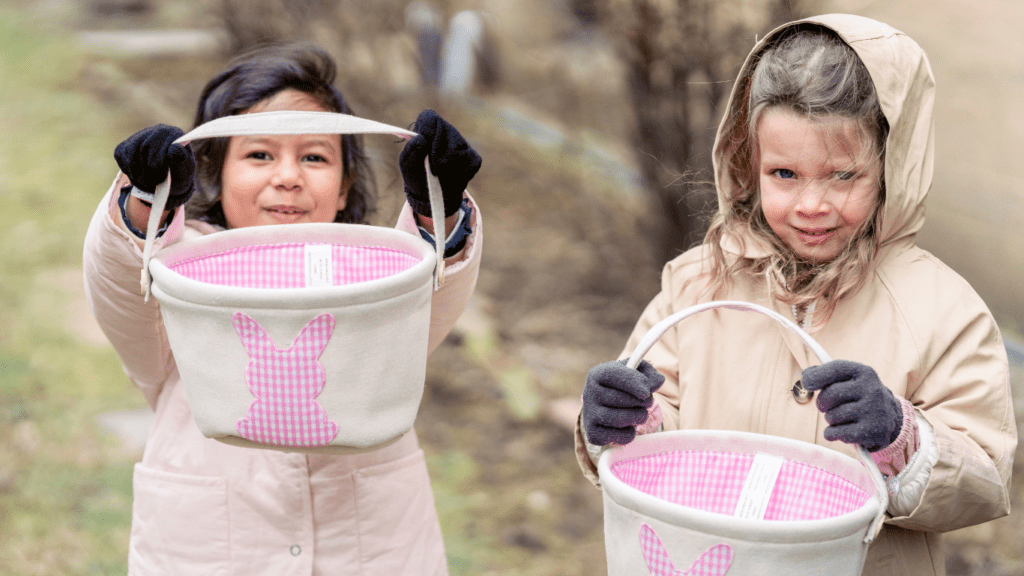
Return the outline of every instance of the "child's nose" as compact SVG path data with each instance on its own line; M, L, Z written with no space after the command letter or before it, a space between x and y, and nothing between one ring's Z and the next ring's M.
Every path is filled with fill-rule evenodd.
M301 171L297 162L289 159L282 159L277 165L272 177L272 184L276 187L290 190L298 187L301 183Z
M816 181L812 181L806 185L798 196L796 209L803 215L810 216L816 216L829 213L831 207L829 203L829 193L827 185Z

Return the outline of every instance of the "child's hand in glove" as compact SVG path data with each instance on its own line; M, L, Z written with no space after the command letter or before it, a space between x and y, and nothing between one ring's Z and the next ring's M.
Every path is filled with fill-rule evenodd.
M648 361L642 361L636 370L626 367L624 360L600 364L591 369L588 375L583 393L582 424L588 441L595 445L605 445L611 443L622 445L632 442L636 435L636 426L644 423L648 418L648 409L654 401L652 394L664 383L665 378Z
M141 130L120 143L115 149L114 156L119 167L135 188L146 193L153 193L158 185L166 179L170 169L171 174L171 185L165 210L173 210L187 202L193 191L193 181L196 164L191 148L172 143L185 133L177 127L160 124Z
M416 213L426 217L432 216L423 159L429 155L432 173L438 177L443 194L445 217L451 216L458 211L462 203L463 192L480 167L483 160L456 129L432 110L426 109L420 113L412 130L419 134L407 142L399 157L399 164L404 181L404 187L409 204Z
M820 390L817 400L817 406L829 424L824 433L826 440L860 444L869 452L877 452L895 441L900 433L903 420L902 406L891 391L882 384L874 370L868 366L850 361L834 360L825 364L808 368L802 372L802 383L804 388L811 391Z

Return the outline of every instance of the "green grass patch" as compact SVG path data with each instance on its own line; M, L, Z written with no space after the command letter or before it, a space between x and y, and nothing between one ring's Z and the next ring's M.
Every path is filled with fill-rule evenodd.
M66 38L34 26L6 3L0 7L0 125L4 125L4 138L0 139L0 197L5 203L0 215L0 322L0 565L4 574L125 574L131 507L131 470L135 458L122 453L118 443L96 427L96 416L104 411L143 406L142 396L131 388L112 349L85 341L68 322L85 311L81 280L82 241L92 214L116 170L111 153L117 141L118 114L76 89L76 79L87 61Z

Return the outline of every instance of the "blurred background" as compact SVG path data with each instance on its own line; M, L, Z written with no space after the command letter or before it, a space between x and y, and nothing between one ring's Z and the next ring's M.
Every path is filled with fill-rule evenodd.
M642 308L656 292L661 264L702 237L705 218L714 209L709 153L723 98L756 37L797 16L840 11L874 17L908 33L928 52L938 85L936 170L920 244L968 279L994 311L1008 341L1018 423L1024 414L1024 177L1018 167L1024 155L1024 9L1017 0L950 1L609 0L0 0L0 425L0 574L125 574L131 503L131 470L141 453L151 416L85 307L81 276L81 245L89 219L117 170L111 154L116 143L144 126L162 122L189 128L200 88L233 55L263 42L304 39L324 46L340 63L339 87L358 115L400 126L411 125L420 109L432 106L461 130L486 160L471 189L485 213L487 237L479 287L470 309L432 359L417 428L428 459L453 575L600 575L605 569L600 492L583 479L574 460L571 429L584 376L592 365L616 357ZM947 569L949 575L1024 575L1024 458L1018 450L1011 516L948 535ZM396 164L399 142L368 139L382 197L375 224L391 225L403 198Z

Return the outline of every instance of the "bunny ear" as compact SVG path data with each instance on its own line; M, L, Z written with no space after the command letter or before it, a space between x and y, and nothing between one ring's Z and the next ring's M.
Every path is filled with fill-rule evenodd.
M651 527L642 523L639 536L643 555L652 576L683 576L674 566L669 556L660 539Z
M652 576L724 576L730 569L733 558L733 551L730 545L722 544L714 546L703 553L691 566L687 571L681 572L675 568L662 542L653 529L648 524L642 524L639 535L643 555Z
M718 544L703 553L682 576L724 576L729 570L731 566L733 558L733 551L730 545L724 544Z
M243 345L250 357L254 356L262 346L267 346L274 347L272 342L269 336L256 320L241 312L237 312L232 315L233 325Z
M335 325L335 318L329 313L324 313L309 321L302 329L292 344L292 349L302 349L304 357L318 358L326 347L333 333Z

